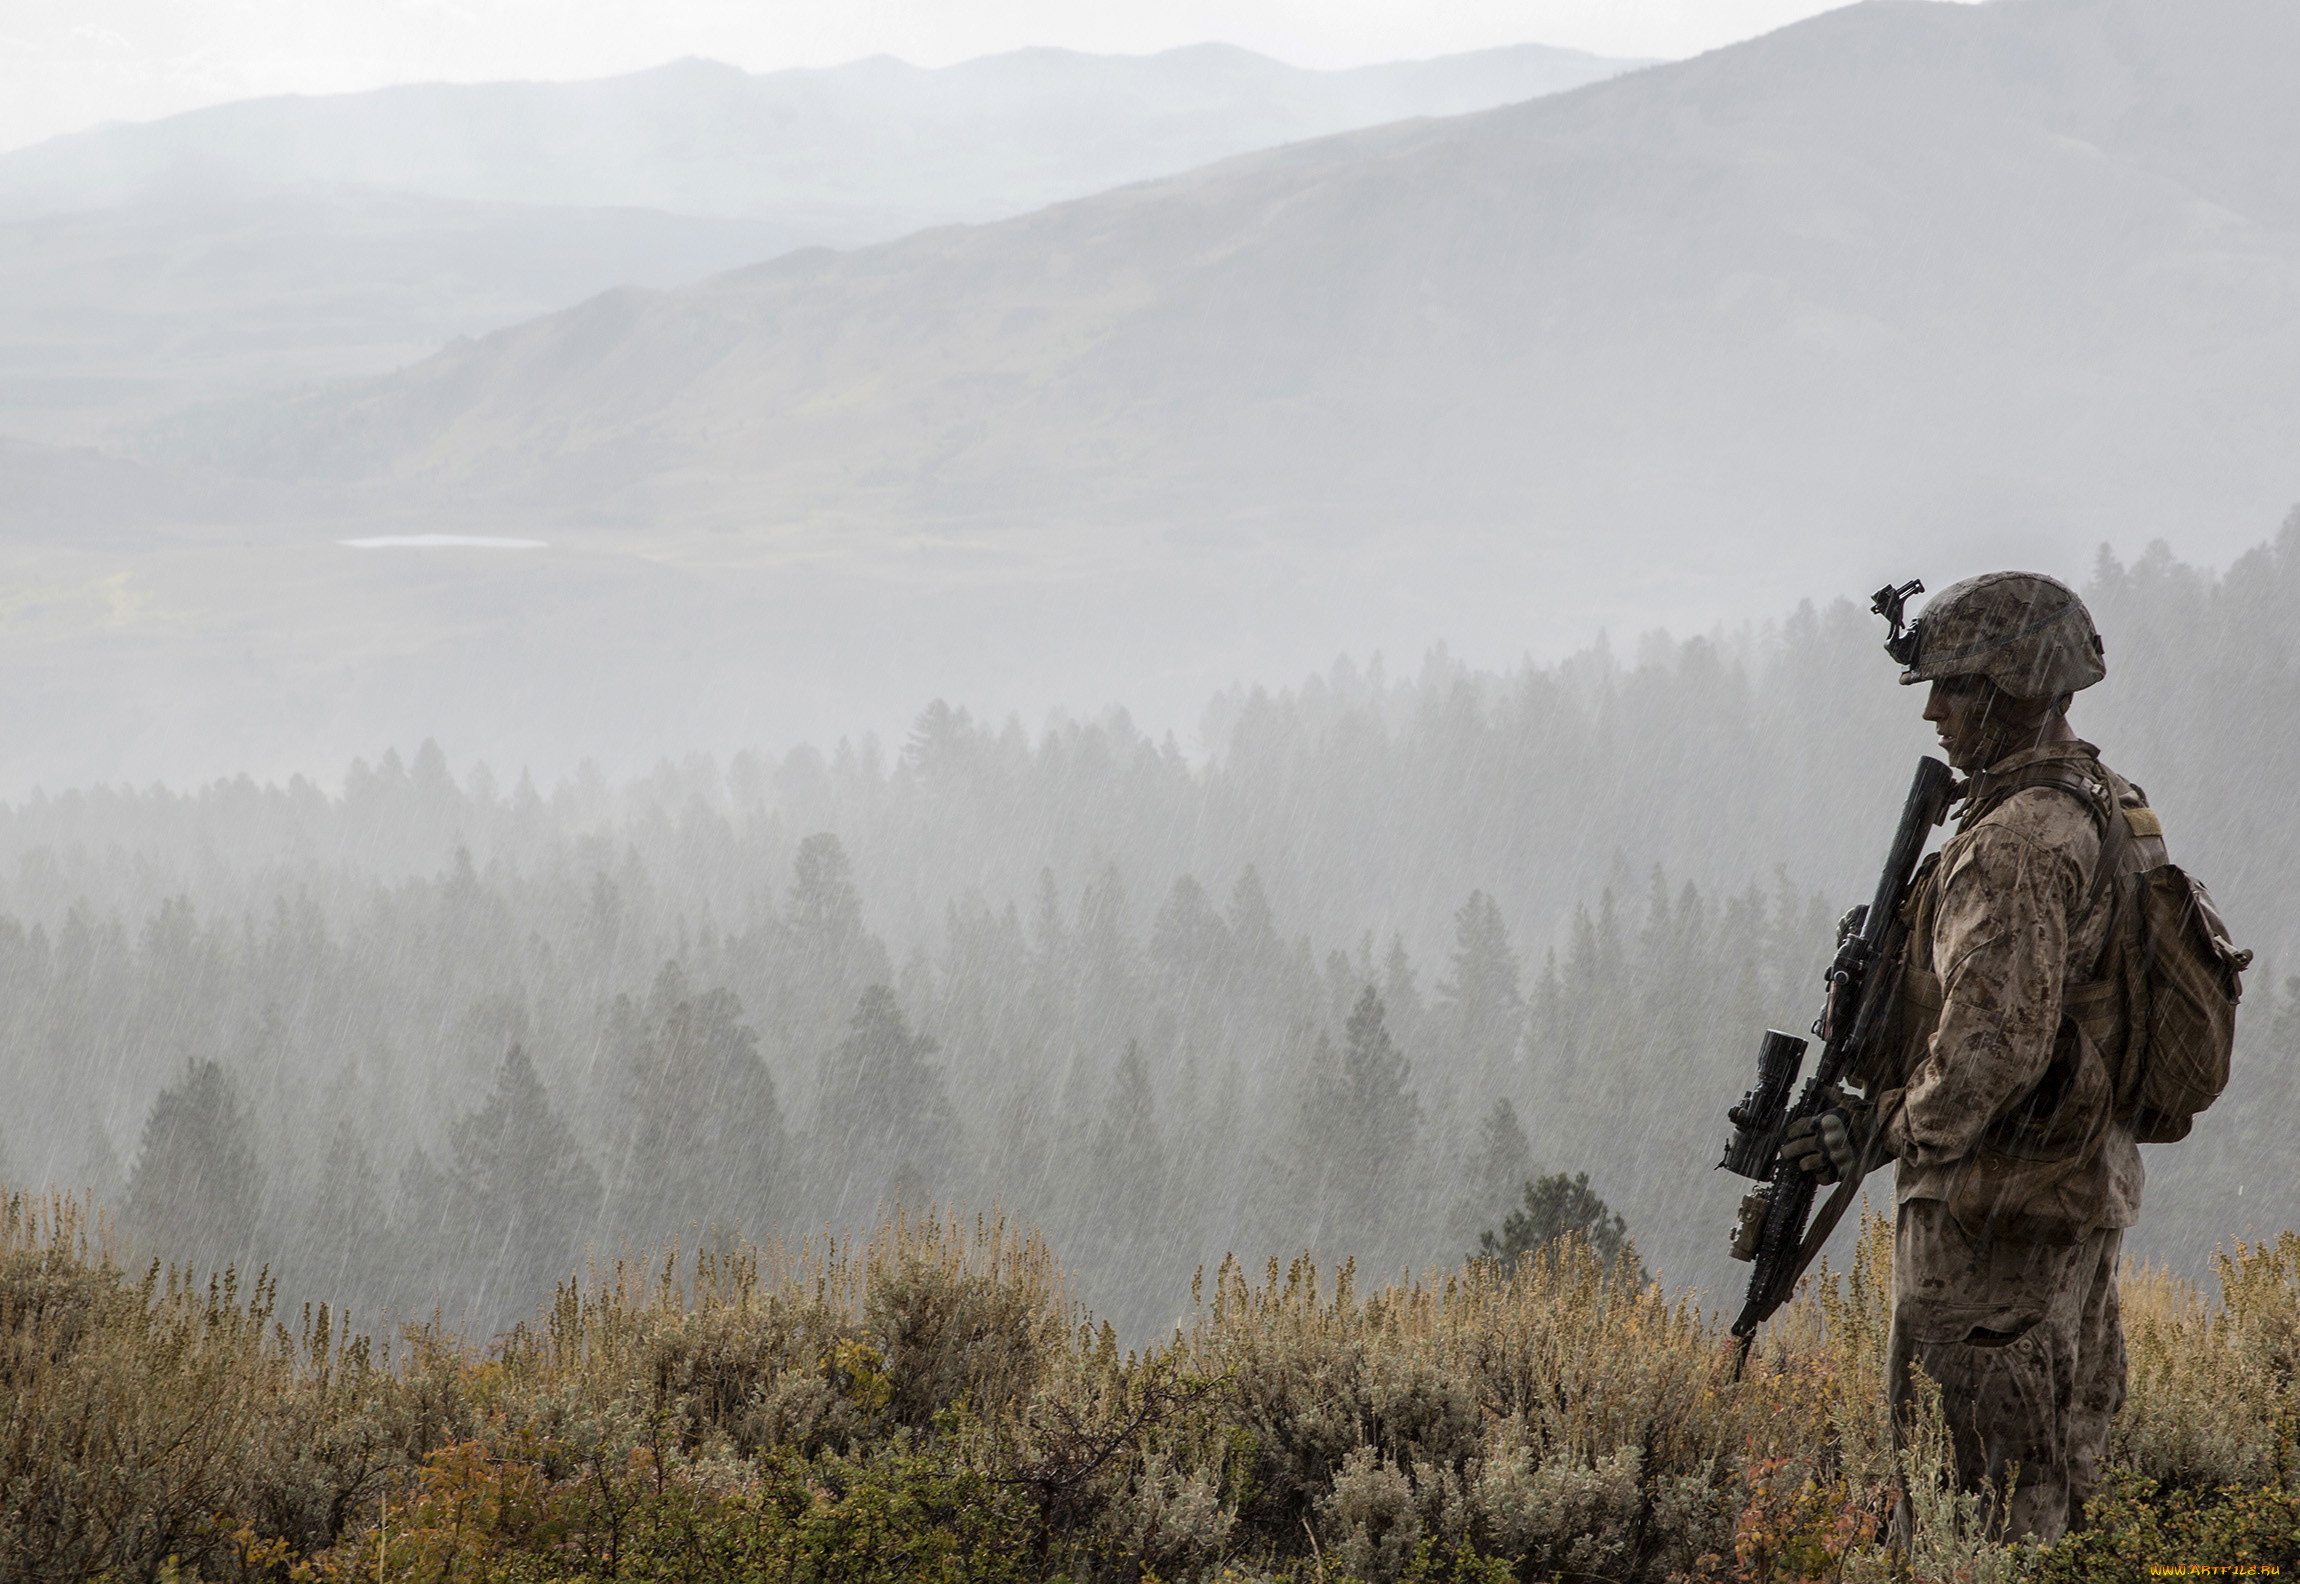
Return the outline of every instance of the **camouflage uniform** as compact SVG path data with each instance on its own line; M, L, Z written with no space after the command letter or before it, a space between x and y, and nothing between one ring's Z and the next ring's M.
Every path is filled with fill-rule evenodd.
M2115 1289L2122 1230L2137 1218L2144 1176L2133 1134L2114 1115L2112 1062L2119 1031L2088 1012L2111 928L2113 888L2092 884L2101 846L2099 816L2072 790L2032 784L1991 799L1988 784L2070 774L2120 804L2138 805L2140 794L2100 766L2091 745L2065 742L2015 753L1978 779L1964 823L1912 890L1903 995L1904 1081L1878 1096L1884 1151L1897 1159L1894 1307L1889 1359L1891 1401L1904 1413L1913 1399L1912 1365L1939 1384L1966 1486L2014 1483L2002 1531L2051 1539L2064 1532L2095 1488L2111 1420L2125 1396L2125 1358Z
M1939 1385L1964 1487L2014 1490L1993 1518L2001 1534L2056 1539L2072 1525L2097 1485L2111 1420L2124 1401L2126 1366L2116 1290L2122 1231L2137 1218L2144 1175L2123 1096L2124 1004L2109 950L2117 888L2098 872L2113 821L2114 867L2164 859L2152 818L2123 819L2146 799L2101 764L2091 744L2061 740L1998 754L1969 784L1958 831L1920 873L1901 912L1907 941L1883 1070L1861 1074L1875 1102L1876 1151L1899 1162L1889 1388L1898 1424L1912 1405L1917 1368ZM2046 723L2105 673L2102 643L2074 590L2042 575L2006 572L1970 579L1936 595L1909 636L1888 642L1907 683L1981 680Z

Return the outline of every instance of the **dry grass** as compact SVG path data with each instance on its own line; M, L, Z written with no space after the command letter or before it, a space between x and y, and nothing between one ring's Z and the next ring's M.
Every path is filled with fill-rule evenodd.
M605 1263L483 1356L432 1328L408 1329L387 1354L322 1309L283 1322L266 1283L127 1269L88 1206L12 1195L0 1201L0 1372L10 1403L0 1454L0 1578L446 1578L899 1578L1811 1579L1886 1577L1875 1536L1897 1485L1882 1406L1890 1232L1870 1216L1848 1270L1818 1274L1736 1380L1729 1338L1691 1303L1567 1243L1509 1270L1485 1262L1360 1294L1355 1270L1227 1264L1202 1280L1192 1315L1165 1344L1133 1355L1076 1306L1037 1235L994 1218L896 1215L856 1242L826 1237ZM2293 1363L2300 1346L2300 1237L2225 1253L2218 1301L2150 1269L2126 1273L2133 1397L2116 1433L2119 1466L2167 1491L2286 1490L2293 1472ZM1917 1576L1982 1580L2044 1565L1981 1540L1971 1507L1942 1481L1937 1444L1908 1473L1920 1520Z

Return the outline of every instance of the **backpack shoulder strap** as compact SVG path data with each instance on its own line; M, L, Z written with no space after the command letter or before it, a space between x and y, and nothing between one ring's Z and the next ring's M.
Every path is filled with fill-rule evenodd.
M2144 807L2129 810L2115 805L2115 813L2102 816L2100 846L2087 896L2086 911L2096 904L2107 887L2122 870L2127 850L2136 834L2134 814L2145 814L2152 833L2160 833L2161 827L2152 811Z
M1985 772L1972 778L1963 824L1971 824L2022 790L2039 787L2062 792L2078 802L2093 820L2100 842L2082 910L2088 915L2124 867L2133 837L2162 834L2154 812L2143 805L2127 808L2122 804L2122 792L2128 784L2094 760L2055 759L2024 766L1995 777ZM2111 920L2109 942L2117 941L2120 917ZM2115 899L2121 909L2121 894Z
M2102 840L2104 850L2116 837L2110 827L2123 823L2110 817L2118 796L2106 770L2095 762L2058 759L2027 765L1999 774L1983 772L1970 778L1960 828L1969 828L2019 792L2033 788L2044 788L2065 793L2085 808Z
M2093 761L2054 758L1999 772L1980 772L1969 778L1961 825L1971 825L2018 792L2039 786L2065 792L2087 807L2097 823L2104 823L2108 806L2113 796L2105 768Z

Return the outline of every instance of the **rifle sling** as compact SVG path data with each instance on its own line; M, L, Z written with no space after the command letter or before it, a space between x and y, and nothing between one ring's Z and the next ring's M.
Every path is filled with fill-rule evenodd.
M1786 1303L1793 1294L1796 1284L1814 1261L1851 1204L1864 1176L1864 1172L1844 1179L1814 1215L1793 1265L1785 1274L1785 1280L1774 1296L1776 1304Z
M1883 1130L1878 1127L1864 1145L1854 1171L1838 1183L1835 1190L1813 1215L1795 1259L1784 1270L1767 1298L1769 1314L1788 1302L1795 1288L1851 1205L1863 1181L1877 1163L1873 1158L1875 1136Z
M1882 1163L1878 1147L1885 1135L1888 1119L1881 1107L1872 1117L1853 1169L1813 1215L1795 1258L1768 1295L1769 1313L1788 1302L1798 1282L1817 1257L1850 1206L1867 1176Z

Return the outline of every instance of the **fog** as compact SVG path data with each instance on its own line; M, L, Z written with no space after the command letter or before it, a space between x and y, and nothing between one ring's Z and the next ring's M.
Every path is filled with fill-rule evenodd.
M1616 57L1678 57L1752 35L1828 8L1818 0L1648 0L1628 7L1606 0L1453 0L1437 6L1378 0L1308 6L1289 0L1203 0L1149 7L1108 0L971 0L922 6L911 0L862 0L834 8L771 0L733 6L721 0L670 0L641 8L590 1L482 0L449 8L351 0L321 10L282 0L86 0L71 7L18 6L0 43L0 150L111 120L142 120L263 95L344 93L401 83L587 79L691 57L726 61L757 73L837 65L880 54L935 67L1034 46L1138 56L1205 42L1233 44L1301 66L1340 68L1471 52L1533 39Z
M1543 1173L1586 1173L1656 1276L1722 1301L1732 1190L1708 1169L1764 1028L1806 1026L1836 914L1868 893L1925 727L1864 606L1877 584L2027 564L2081 586L2106 636L2109 680L2077 701L2076 725L2161 808L2175 858L2209 881L2254 967L2232 1090L2185 1145L2156 1147L2136 1251L2197 1275L2216 1239L2294 1222L2276 1128L2300 1048L2300 851L2285 831L2300 754L2300 451L2300 191L2289 167L2300 17L2266 0L1865 4L1674 64L1523 48L1322 74L1214 45L1140 59L1035 51L927 71L889 62L757 76L702 61L597 82L433 87L235 104L0 155L0 535L9 571L0 640L0 1179L88 1188L167 1256L272 1265L290 1291L492 1331L523 1317L588 1250L865 1221L892 1200L1004 1207L1044 1227L1084 1298L1137 1338L1175 1318L1197 1265L1306 1249L1382 1272L1460 1261Z
M97 127L0 156L0 251L12 288L0 329L9 357L0 391L0 421L24 438L123 443L164 414L198 403L398 368L456 338L492 331L617 286L670 287L792 249L884 241L940 224L993 220L1279 143L1416 116L1459 114L1601 80L1636 64L1534 45L1343 71L1304 71L1236 48L1205 45L1138 59L1033 49L926 71L882 56L831 69L754 74L697 58L602 80L567 83L410 84L359 94L257 98L145 123Z

